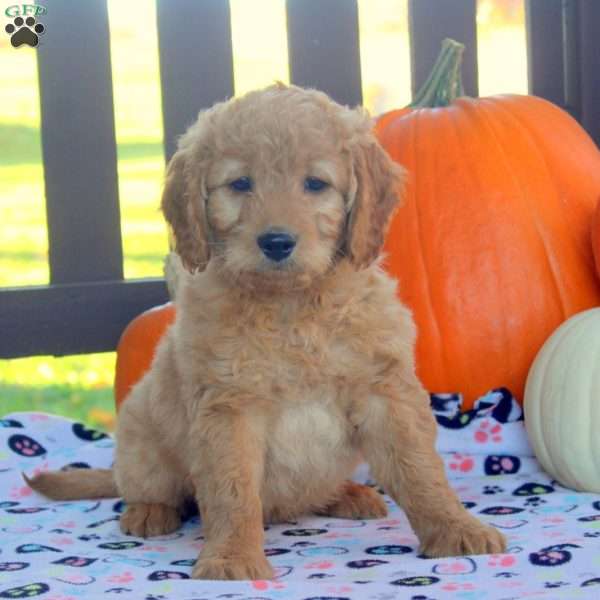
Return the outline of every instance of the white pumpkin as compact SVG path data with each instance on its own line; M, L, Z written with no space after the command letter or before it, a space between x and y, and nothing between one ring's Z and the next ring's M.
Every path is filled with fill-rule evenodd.
M525 425L533 448L538 459L546 471L562 485L581 491L600 493L600 308L595 308L575 315L563 323L544 344L533 363L527 378L524 397Z

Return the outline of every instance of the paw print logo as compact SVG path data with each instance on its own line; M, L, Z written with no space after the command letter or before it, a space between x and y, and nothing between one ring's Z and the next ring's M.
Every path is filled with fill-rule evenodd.
M484 419L481 423L479 428L474 434L474 438L476 442L482 444L490 441L496 443L501 442L502 440L501 432L502 428L501 426L497 424L492 426L488 419Z
M44 33L45 29L43 23L38 23L34 17L30 16L24 19L18 15L13 21L5 26L6 33L9 34L12 46L16 48L24 44L35 48L39 42L39 35Z
M492 495L500 493L504 491L502 487L496 486L491 486L488 485L484 486L483 491L482 493L486 495Z

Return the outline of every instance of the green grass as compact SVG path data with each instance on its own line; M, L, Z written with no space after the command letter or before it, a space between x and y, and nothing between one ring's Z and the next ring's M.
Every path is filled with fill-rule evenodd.
M34 357L0 361L0 416L17 411L39 411L67 415L72 418L103 429L113 429L115 412L112 385L115 357L114 353L73 356L60 358L48 357Z

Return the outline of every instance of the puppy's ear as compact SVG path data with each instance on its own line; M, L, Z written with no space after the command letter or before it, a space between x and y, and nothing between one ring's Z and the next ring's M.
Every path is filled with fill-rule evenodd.
M366 139L361 140L352 150L352 164L354 175L353 189L349 195L350 211L347 227L344 251L349 260L359 269L369 266L378 256L381 250L389 222L399 202L405 176L405 170L390 158L373 136L369 134Z
M195 190L195 181L187 175L186 154L180 150L172 157L167 168L165 185L162 197L161 205L165 218L172 228L175 241L175 251L180 257L185 268L191 272L204 269L209 259L209 247L207 237L207 228L204 195L200 189Z

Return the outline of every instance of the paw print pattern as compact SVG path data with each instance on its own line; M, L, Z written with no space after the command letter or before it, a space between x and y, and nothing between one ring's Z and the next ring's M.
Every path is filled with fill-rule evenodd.
M35 48L39 42L39 35L45 32L45 26L41 23L37 23L35 18L30 16L25 19L19 16L14 19L13 23L9 23L4 27L7 34L11 35L11 45L16 48L24 44Z
M467 456L457 453L455 453L452 457L449 467L452 471L468 472L474 469L474 461L471 457Z
M440 414L435 415L438 425L447 429L461 429L467 427L475 417L474 411L467 411L469 412L458 413L457 415L450 417Z
M552 486L536 483L526 483L521 486L512 492L514 496L537 496L554 492L555 490Z
M22 428L24 427L22 423L18 421L11 419L0 419L0 428Z
M488 566L493 567L502 567L506 568L514 566L517 561L514 555L509 554L507 555L491 555L488 562ZM497 576L506 576L506 572L498 573Z
M517 513L525 512L523 508L504 506L492 506L494 507L489 507L480 511L480 514L491 515L497 516L519 514Z
M62 550L49 546L34 543L30 543L21 545L15 548L15 552L19 554L24 554L44 552L62 552Z
M483 489L482 493L486 495L492 495L500 493L504 491L502 487L496 486L489 486L485 485Z
M538 496L532 496L534 497L527 498L524 503L525 506L532 507L537 507L547 502L546 500L541 498Z
M408 546L398 545L382 545L380 546L369 547L365 549L365 554L376 555L399 555L406 554L412 552L412 548Z
M73 567L85 567L91 565L99 559L91 558L87 558L75 556L69 556L52 562L55 564L65 565Z
M196 559L181 559L179 560L173 561L169 564L176 566L192 567L196 564ZM267 551L265 551L265 555L268 556Z
M477 564L469 557L464 557L462 558L451 558L437 564L432 568L432 572L437 575L463 575L477 571Z
M393 585L407 587L417 587L433 585L439 582L440 578L432 576L415 576L411 577L408 577L389 582Z
M60 468L61 471L67 471L79 469L89 469L91 468L89 464L84 462L72 462Z
M0 562L0 572L9 572L21 570L27 568L30 564L26 562Z
M95 534L85 534L87 535L82 535L77 538L78 539L82 541L90 541L99 540L102 538L101 537Z
M153 581L173 580L176 579L180 580L183 579L188 579L191 577L187 574L179 571L173 571L159 570L152 573L148 576L148 580Z
M265 550L265 556L269 557L274 556L278 556L284 554L290 553L292 551L286 548L268 548L266 549ZM177 564L175 563L170 563L173 564Z
M465 592L471 591L475 589L474 585L470 583L454 583L450 582L441 587L445 591L454 592L467 591Z
M310 536L319 535L325 533L327 533L328 529L312 528L300 528L298 529L291 529L283 531L282 534L286 536Z
M44 583L31 583L26 585L5 590L0 593L0 598L15 599L28 598L44 594L50 590L49 586Z
M497 443L502 441L501 432L502 428L500 424L491 425L489 419L483 419L478 429L474 434L474 438L476 442L481 444L491 442Z
M108 578L108 581L112 583L117 583L126 584L130 583L135 579L132 573L128 571L124 571L126 572L115 574Z
M85 441L96 441L107 438L109 436L105 433L101 432L94 429L87 428L84 424L80 423L73 423L72 430L75 436Z
M563 587L570 584L569 583L561 581L555 581L551 582L546 582L544 583L544 587L548 589L552 589L562 587Z
M559 544L561 545L551 546L543 549L538 552L530 553L529 556L529 560L534 566L553 567L562 565L568 562L572 559L572 554L566 548L579 548L579 546L571 544Z
M46 454L46 449L40 444L28 436L19 434L16 434L9 437L8 441L8 445L11 450L17 454L24 457L37 457Z
M484 470L487 476L488 475L513 474L518 472L521 466L521 462L519 458L515 456L503 455L489 455L484 462Z
M102 549L115 550L128 550L139 547L143 545L143 543L135 541L124 541L122 542L110 542L99 544L98 547Z
M593 515L589 516L586 516L576 519L580 522L593 522L595 523L600 522L600 515Z
M378 559L367 559L365 560L359 560L351 561L345 564L350 568L355 569L371 568L371 567L389 563L389 561Z

